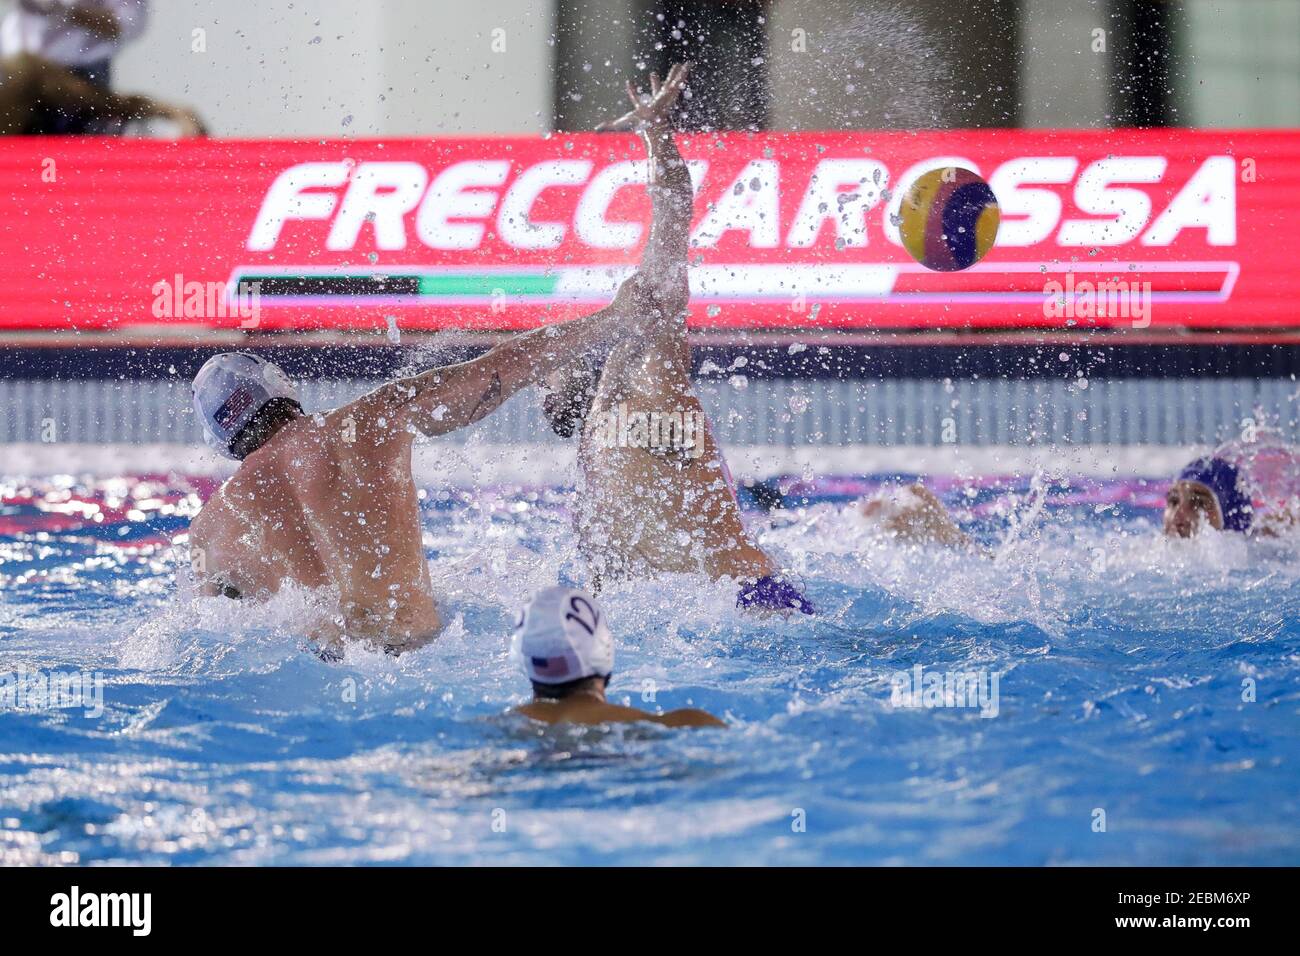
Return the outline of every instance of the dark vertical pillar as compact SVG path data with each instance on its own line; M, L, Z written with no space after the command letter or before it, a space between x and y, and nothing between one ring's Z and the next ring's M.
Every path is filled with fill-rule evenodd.
M633 72L632 43L639 0L556 0L554 12L554 82L552 128L558 130L588 130L600 122L617 115L626 102L622 89L624 78Z
M963 0L952 2L943 1L904 7L916 10L935 35L942 37L952 65L952 84L941 111L942 125L972 128L997 128L1014 127L1020 124L1022 88L1020 82L1021 33L1020 25L1024 10L1020 0Z
M1176 125L1178 121L1175 91L1178 67L1176 33L1180 10L1179 4L1165 0L1112 0L1110 35L1114 67L1111 92L1111 123L1118 126L1153 127Z
M1016 126L1021 116L1021 22L1026 6L1019 0L792 0L777 0L772 10L770 51L774 92L773 124L783 129L900 129Z

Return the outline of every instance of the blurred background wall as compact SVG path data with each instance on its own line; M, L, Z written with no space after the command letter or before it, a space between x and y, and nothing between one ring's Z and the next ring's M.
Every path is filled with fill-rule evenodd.
M423 0L174 0L154 1L146 37L126 50L116 65L115 86L193 102L220 136L346 136L427 135L438 133L535 133L550 126L552 110L553 4L531 0L475 0L466 3ZM192 51L195 29L206 30L206 52Z
M1300 3L1295 0L642 0L475 0L471 4L423 0L155 0L146 34L115 61L115 86L193 103L220 136L371 136L455 133L536 133L551 129L586 129L622 106L622 80L683 55L698 60L698 97L688 121L697 127L802 129L1027 126L1171 125L1240 127L1300 125ZM5 13L15 0L0 0Z

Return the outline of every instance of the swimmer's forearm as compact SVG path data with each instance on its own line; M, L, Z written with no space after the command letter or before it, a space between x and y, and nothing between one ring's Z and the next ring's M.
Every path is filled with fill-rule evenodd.
M606 309L591 316L515 335L475 360L437 368L390 384L380 391L388 404L396 404L409 413L409 420L422 433L431 437L463 428L480 420L520 390L537 382L554 371L571 363L580 353L606 350L630 330L617 309Z
M641 131L640 135L646 147L650 163L649 183L653 186L662 187L675 193L679 199L685 199L689 205L693 200L693 191L688 168L677 147L673 131L666 127L657 127Z
M693 215L694 193L688 167L678 151L672 131L667 128L652 128L641 133L649 159L649 188L653 210L653 227L642 259L642 269L652 280L666 270L685 266L689 245L689 233Z

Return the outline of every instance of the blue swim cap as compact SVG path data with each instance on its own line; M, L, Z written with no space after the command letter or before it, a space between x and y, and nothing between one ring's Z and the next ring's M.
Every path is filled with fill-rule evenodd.
M1239 487L1239 469L1220 457L1205 456L1190 463L1179 472L1178 479L1198 482L1210 489L1218 505L1225 530L1244 532L1251 526L1253 510L1250 499Z

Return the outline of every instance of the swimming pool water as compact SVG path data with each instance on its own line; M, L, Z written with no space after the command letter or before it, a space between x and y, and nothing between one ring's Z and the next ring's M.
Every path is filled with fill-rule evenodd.
M4 483L0 525L0 675L85 671L103 674L103 708L0 705L0 861L8 863L1149 864L1294 864L1300 862L1300 548L1215 535L1169 543L1157 536L1159 483L1034 484L1023 480L937 483L992 556L918 549L874 537L847 505L874 481L785 482L790 510L750 515L766 542L801 576L822 613L815 619L749 619L735 613L733 588L684 577L618 588L603 596L618 645L611 699L653 709L697 705L727 717L729 729L685 732L638 726L543 731L508 712L528 687L508 658L508 631L520 599L547 582L579 579L563 488L430 491L424 506L428 551L449 624L439 642L396 659L358 650L332 666L307 653L299 629L314 596L287 592L262 608L179 593L169 544L212 483L164 477L83 483L66 478ZM968 672L998 678L997 716L962 707L902 708L890 697L896 673Z

